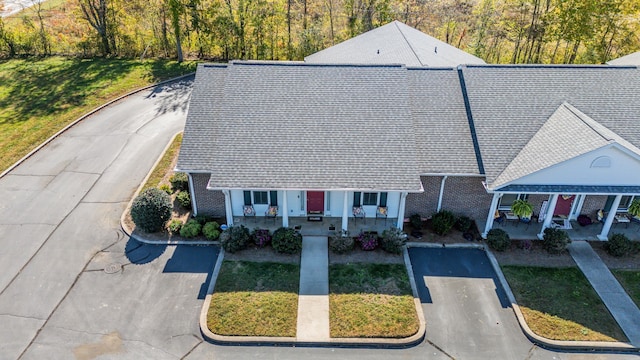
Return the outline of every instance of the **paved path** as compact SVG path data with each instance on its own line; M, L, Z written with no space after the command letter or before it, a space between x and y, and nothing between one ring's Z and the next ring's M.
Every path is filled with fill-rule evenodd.
M305 236L303 239L303 247L301 257L299 300L298 307L297 338L301 341L328 341L330 336L329 329L329 305L328 294L329 290L328 277L328 241L327 237L317 236Z
M636 347L640 347L640 311L613 275L591 247L586 241L574 241L569 246L569 251L574 260L603 301L630 341Z

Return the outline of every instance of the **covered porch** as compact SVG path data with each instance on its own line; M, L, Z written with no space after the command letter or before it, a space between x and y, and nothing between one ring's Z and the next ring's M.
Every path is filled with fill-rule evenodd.
M326 236L335 231L340 232L342 217L323 217L321 221L310 221L305 217L289 217L289 227L297 229L304 236ZM376 232L380 235L384 230L397 226L397 218L389 218L385 219L375 218L349 218L347 229L350 235L354 236L362 232ZM274 219L261 217L252 218L234 217L234 225L243 225L251 230L256 229L267 229L272 232L282 226L282 218L278 217ZM335 230L330 230L331 225L335 226Z

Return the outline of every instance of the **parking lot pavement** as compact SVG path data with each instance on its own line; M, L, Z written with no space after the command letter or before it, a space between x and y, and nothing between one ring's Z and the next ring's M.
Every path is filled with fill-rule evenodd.
M410 248L409 253L420 298L423 305L427 325L426 334L427 339L455 359L526 359L532 346L522 332L486 254L483 250L468 248Z

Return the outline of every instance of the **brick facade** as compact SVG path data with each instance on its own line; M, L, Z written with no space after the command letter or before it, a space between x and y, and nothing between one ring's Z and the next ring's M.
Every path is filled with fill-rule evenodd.
M445 182L445 187L443 196L442 209L451 211L458 215L465 215L477 220L485 220L492 200L492 195L487 193L482 184L483 177L469 177L449 176ZM405 213L407 217L413 214L417 213L424 217L430 217L437 209L438 197L443 176L422 176L421 179L424 189L424 193L412 193L407 196L406 207Z
M197 213L200 214L217 217L225 217L225 202L223 193L218 190L207 190L206 188L211 174L196 173L191 175L192 177L197 208Z
M603 209L605 205L608 195L587 195L583 204L582 211L579 213L587 215L595 219L596 217L596 213L599 209Z

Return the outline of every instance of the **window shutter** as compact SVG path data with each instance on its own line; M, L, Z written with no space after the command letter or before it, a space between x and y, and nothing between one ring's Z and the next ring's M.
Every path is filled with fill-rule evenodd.
M386 192L381 192L380 195L380 199L379 206L386 207L387 205L387 197L388 193Z
M252 205L251 192L252 191L244 191L244 205L249 206L247 205Z
M278 206L277 193L277 191L270 191L270 205L273 206Z
M354 192L354 196L353 205L355 207L357 207L361 205L361 192Z

